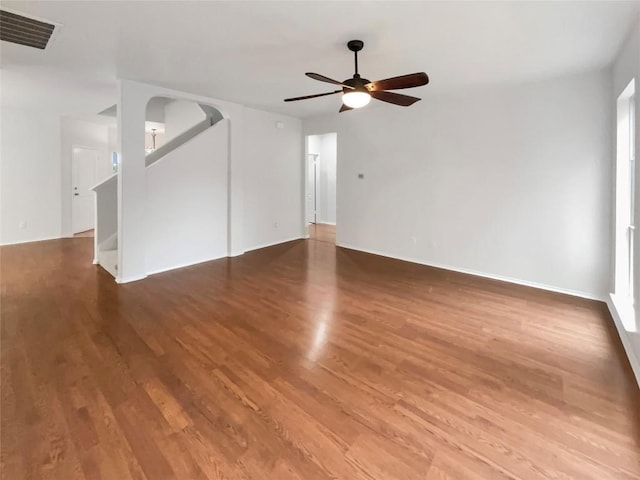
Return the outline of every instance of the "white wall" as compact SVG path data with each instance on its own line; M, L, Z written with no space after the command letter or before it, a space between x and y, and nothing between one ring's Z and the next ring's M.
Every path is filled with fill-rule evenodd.
M108 127L108 151L111 159L111 152L118 152L118 130L117 126L112 126Z
M145 118L147 122L161 123L165 123L165 108L167 104L174 101L170 99L165 97L153 97L147 104L146 109Z
M319 155L321 144L321 140L323 137L323 135L311 135L307 137L307 152L310 154L315 154Z
M96 171L97 184L112 174L111 155L109 149L109 125L94 123L84 120L62 117L61 122L61 207L62 236L72 236L71 216L72 212L72 147L77 146L98 150L99 159Z
M149 274L227 256L227 207L228 121L224 120L171 152L147 168L147 243L146 266Z
M303 206L302 201L303 191L304 153L300 119L244 108L245 159L242 180L242 189L244 197L244 249L249 250L305 236L301 222L303 215ZM282 122L284 128L277 128L276 122Z
M118 249L119 281L124 282L142 278L147 274L146 257L147 217L147 182L144 161L144 118L146 105L150 98L161 96L214 105L231 121L228 136L231 148L227 156L226 192L227 217L227 256L241 255L246 249L303 237L301 188L303 151L300 119L243 108L238 104L125 80L120 83L118 117L118 129L64 117L64 130L59 115L2 108L2 146L1 179L2 193L0 242L9 243L59 237L70 233L70 199L66 194L70 188L70 157L65 156L73 143L103 149L110 169L110 151L117 150L121 155L118 188ZM244 215L245 197L250 201L250 207ZM26 222L26 230L18 229L20 221ZM283 122L284 129L276 129L276 122ZM246 128L244 124L245 110L248 121ZM249 230L244 234L245 224Z
M181 134L206 119L206 115L196 102L188 101L176 100L170 102L165 105L164 121L165 127L163 143L167 142Z
M0 153L0 213L1 219L0 244L6 244L33 241L60 237L61 231L61 136L60 116L40 112L3 107L0 111L1 130ZM20 229L20 223L24 223L25 227Z
M118 135L120 158L118 189L118 272L117 282L123 283L145 278L147 274L146 262L147 248L146 206L147 202L144 139L145 110L149 100L154 97L181 98L203 104L211 104L220 110L230 122L228 166L229 170L227 179L228 227L228 255L233 256L243 254L243 210L242 177L245 138L243 136L243 106L236 104L128 80L121 80L119 84L118 121Z
M316 161L317 178L316 179L316 222L336 225L336 196L337 166L337 133L330 133L322 135L314 135L309 137L307 148L308 153L313 154L317 154Z
M611 192L610 75L604 70L575 76L507 87L472 90L455 94L430 95L428 87L413 91L424 100L407 109L374 101L368 108L304 121L305 134L338 132L338 219L337 244L423 263L499 277L600 298L608 291L609 274Z
M118 282L122 283L142 279L147 275L147 207L147 186L144 150L144 115L148 99L158 96L183 99L214 106L230 121L227 187L227 200L228 256L240 255L248 248L280 242L293 238L300 238L304 235L302 201L302 164L303 152L300 120L245 108L241 105L123 79L120 84L120 100L118 105L119 125L119 150L121 154L118 187ZM284 124L282 129L276 128L276 121ZM245 200L250 203L245 210Z

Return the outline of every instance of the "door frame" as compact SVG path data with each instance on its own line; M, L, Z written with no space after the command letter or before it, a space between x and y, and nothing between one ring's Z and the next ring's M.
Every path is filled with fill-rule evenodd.
M306 189L305 202L305 219L308 224L317 224L317 183L318 179L317 177L318 173L317 169L318 165L318 160L319 154L307 153L307 169L309 168L310 158L313 157L313 218L313 222L309 222L306 213L306 200L310 192ZM306 182L305 187L309 187L309 177ZM309 170L307 170L307 175L309 174Z
M95 168L97 169L99 165L98 164L100 157L100 149L94 147L78 144L71 144L70 149L70 178L70 189L69 193L71 201L70 206L70 229L71 237L80 232L74 232L74 207L73 209L74 201L74 149L79 149L90 150L96 152ZM96 207L94 203L94 229L95 227Z

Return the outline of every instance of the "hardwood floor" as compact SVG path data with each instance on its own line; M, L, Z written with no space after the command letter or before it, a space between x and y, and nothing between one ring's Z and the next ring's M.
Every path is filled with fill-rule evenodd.
M336 241L336 229L335 225L323 224L309 224L308 226L309 238L312 240L323 241L335 245Z
M627 480L640 478L640 397L604 304L415 265L338 248L323 241L297 241L156 276L119 287L108 273L91 264L93 242L88 238L74 238L1 248L1 331L1 478L6 479L256 479L435 480L526 479Z

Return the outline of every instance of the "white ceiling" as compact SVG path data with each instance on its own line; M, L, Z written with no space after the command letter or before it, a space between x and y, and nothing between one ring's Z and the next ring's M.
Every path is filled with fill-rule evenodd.
M1 41L2 105L57 109L69 114L97 112L116 102L116 79L128 78L236 102L270 111L303 117L337 111L341 102L337 96L284 104L283 98L333 90L332 86L306 78L304 72L313 71L342 81L353 74L353 57L344 45L351 39L363 39L366 45L360 56L360 73L371 80L426 70L432 83L406 93L425 98L432 92L490 84L524 82L602 67L610 63L640 11L640 1L522 2L401 2L397 1L315 2L239 2L119 2L3 1L2 7L62 24L48 48L42 51Z

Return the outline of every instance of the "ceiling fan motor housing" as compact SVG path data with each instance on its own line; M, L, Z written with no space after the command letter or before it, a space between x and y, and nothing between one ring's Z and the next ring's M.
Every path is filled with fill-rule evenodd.
M355 74L353 78L345 80L343 84L353 88L354 90L359 91L368 92L368 89L364 86L372 82L367 79L361 78L359 74ZM352 89L346 87L342 87L344 92L352 91Z

